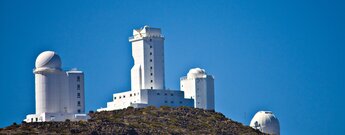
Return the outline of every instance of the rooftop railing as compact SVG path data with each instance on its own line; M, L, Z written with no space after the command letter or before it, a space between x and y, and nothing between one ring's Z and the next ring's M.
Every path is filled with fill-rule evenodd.
M163 38L165 37L161 34L157 35L146 34L144 33L140 35L138 35L140 34L129 37L129 40L139 39L145 37L158 37Z

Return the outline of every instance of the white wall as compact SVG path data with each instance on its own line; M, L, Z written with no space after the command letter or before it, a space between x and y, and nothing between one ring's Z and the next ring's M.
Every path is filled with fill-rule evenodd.
M215 90L214 85L214 80L213 76L209 75L207 75L206 79L205 77L206 85L207 85L206 88L207 92L206 90L206 102L207 100L206 108L211 110L215 110L215 101L214 88Z
M132 91L137 91L141 89L141 83L142 85L141 78L142 78L141 75L142 74L141 71L141 66L140 64L136 64L132 67L131 72L131 85Z
M64 71L63 75L62 73L60 77L61 83L61 87L60 91L61 90L59 95L60 107L59 112L62 113L67 113L69 108L70 108L70 104L69 91L70 91L69 88L68 84L69 82L67 74ZM58 112L53 112L56 113Z
M103 110L114 110L127 108L129 106L134 103L141 103L141 99L142 95L140 91L140 90L136 91L130 91L124 92L113 94L113 101L107 103L107 108L99 109L98 110L98 111Z
M86 120L90 117L85 114L81 114L65 113L43 113L39 114L33 114L27 115L26 119L24 119L24 121L29 122L38 122L55 121L66 121L64 120L68 119L72 121Z
M63 78L64 74L62 71L58 70L52 70L48 71L44 71L36 72L35 75L35 90L36 110L36 114L38 114L46 112L50 113L56 112L60 112L60 94L66 89L64 86L62 78Z
M183 106L193 107L194 105L193 106L194 101L191 99L186 99L184 98L184 94L182 91L172 90L161 90L141 89L143 90L135 91L131 91L119 93L113 95L113 101L107 103L107 108L103 108L96 110L99 111L105 111L122 109L126 108L130 106L135 107L156 106L156 107L165 106L170 106L174 107Z
M185 99L183 91L171 90L143 90L148 92L148 104L154 106L158 107L163 106L172 106L170 107L186 106L193 107L193 102L195 102L191 99Z
M208 75L204 75L200 77L182 77L180 83L180 89L185 92L185 98L193 98L194 100L194 107L197 108L201 108L209 110L213 110L215 109L214 102L214 80L212 76Z
M69 97L69 104L68 113L85 113L85 102L84 83L84 76L83 72L79 71L66 71L68 78L69 94L65 96L68 97ZM78 102L80 102L79 106L78 103ZM79 80L78 78L79 76Z
M187 77L182 77L180 83L180 87L181 91L184 91L185 98L190 98L195 99L196 97L196 93L195 88L196 86L195 79L187 79Z

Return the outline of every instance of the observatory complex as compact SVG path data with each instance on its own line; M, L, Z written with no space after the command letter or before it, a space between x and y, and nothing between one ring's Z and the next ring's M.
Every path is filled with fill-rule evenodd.
M123 109L128 107L141 108L149 106L153 106L157 107L164 106L169 106L173 107L184 106L204 109L207 110L215 110L214 87L214 76L208 75L204 69L198 68L190 69L186 76L180 78L180 90L170 90L165 87L164 54L164 37L161 33L161 29L145 26L141 28L133 30L133 36L128 39L132 46L132 55L134 60L134 64L131 70L131 90L124 92L116 93L112 95L112 101L108 102L106 107L98 109L97 111L107 111ZM44 51L37 58L33 72L35 75L35 91L36 113L27 115L24 121L29 122L64 121L67 119L74 121L81 120L86 120L90 117L85 114L84 85L84 75L83 71L73 70L64 71L61 67L62 63L59 55L52 51ZM279 121L271 111L258 111L250 122L251 127L259 130L264 133L275 135L280 135L280 130Z
M84 88L84 75L82 71L74 70L64 71L60 68L62 63L59 55L52 51L44 51L37 57L35 65L36 68L32 71L35 75L35 93L36 109L36 113L27 115L24 121L29 122L61 121L65 121L67 119L72 120L85 120L89 117L85 114Z
M191 69L187 75L181 78L180 90L174 90L166 89L165 85L164 62L164 38L159 28L153 28L145 25L143 28L133 30L133 36L128 39L132 44L132 53L134 61L134 65L131 70L131 89L130 91L113 94L113 101L107 103L107 107L96 110L99 111L106 111L122 109L130 107L140 108L148 106L171 106L173 107L184 106L200 108L210 110L214 110L214 81L213 76L206 74L205 70L198 68ZM74 70L64 71L61 67L62 63L59 55L52 51L44 51L37 58L33 72L35 75L35 93L36 113L27 115L24 121L29 122L62 121L68 119L73 121L78 120L87 120L88 117L85 113L84 86L84 75L82 71Z
M214 81L213 76L206 74L205 70L199 68L191 69L186 77L181 77L181 90L174 90L166 89L165 84L164 61L164 37L161 33L161 29L145 26L142 28L133 30L133 36L128 39L132 44L132 54L134 61L134 65L131 70L131 90L126 92L117 93L113 94L113 101L107 103L107 107L96 110L99 111L106 111L122 109L129 107L140 108L148 106L154 106L158 107L163 106L173 106L171 107L186 106L214 110Z

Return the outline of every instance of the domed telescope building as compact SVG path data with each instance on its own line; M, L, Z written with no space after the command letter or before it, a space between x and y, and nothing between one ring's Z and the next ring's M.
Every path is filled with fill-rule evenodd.
M30 122L60 121L65 121L66 119L75 120L85 120L89 117L85 114L84 88L84 75L82 71L72 70L67 71L63 71L61 68L62 63L59 55L52 51L47 51L40 53L36 60L34 72L35 76L35 89L36 113L27 115L26 119L23 121Z
M190 98L194 99L194 107L197 108L201 108L210 110L214 110L214 80L213 76L209 75L207 75L204 69L197 68L193 68L188 72L187 76L181 78L180 81L180 89L185 92L185 98Z
M255 114L250 123L250 127L257 129L264 133L266 133L272 135L280 135L280 128L279 121L273 113L269 111L260 111Z

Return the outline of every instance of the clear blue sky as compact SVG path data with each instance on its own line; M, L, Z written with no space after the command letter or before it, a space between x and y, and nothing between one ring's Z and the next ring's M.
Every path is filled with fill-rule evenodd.
M272 110L279 119L282 135L311 134L344 134L345 108L344 104L345 92L345 2L310 0L305 1L295 0L285 2L253 0L220 1L216 2L195 0L185 1L73 1L32 1L0 0L0 106L0 128L15 122L20 123L27 114L34 113L35 109L34 90L34 76L32 72L37 55L41 52L47 50L54 50L62 57L63 65L66 69L77 67L86 73L86 110L93 110L106 106L106 102L110 101L113 93L130 90L130 70L133 64L131 53L131 47L128 38L132 33L132 29L148 25L161 28L166 38L165 45L166 87L173 89L179 89L179 78L187 73L190 68L197 67L204 68L210 74L215 75L216 101L216 111L221 112L232 119L248 125L255 112L261 110Z

